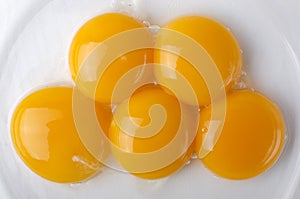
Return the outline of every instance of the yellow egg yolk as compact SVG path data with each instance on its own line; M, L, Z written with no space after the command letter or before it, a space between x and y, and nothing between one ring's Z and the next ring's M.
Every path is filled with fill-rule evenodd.
M202 46L206 51L208 56L214 61L224 84L220 87L224 87L227 92L233 85L235 80L239 77L241 70L242 62L242 58L239 45L234 37L228 29L219 23L211 19L200 16L183 16L185 17L178 18L166 24L160 32L156 41L156 48L167 47L171 50L177 51L178 54L164 50L155 50L154 61L161 65L155 67L154 73L158 83L165 85L167 87L180 88L177 92L179 99L183 102L194 105L204 106L210 104L210 94L208 90L207 85L204 79L197 71L193 65L180 54L183 45L179 42L176 43L176 46L169 46L173 41L179 41L179 35L171 33L175 31L193 40L195 44ZM182 80L176 76L176 74L170 70L165 70L164 67L169 67L174 69L185 77L189 82L198 99L198 103L192 101L188 92L189 89L184 88ZM215 75L208 78L216 79ZM189 52L192 53L199 53L197 52ZM172 30L168 32L165 30Z
M189 159L193 151L193 147L192 143L194 139L192 135L190 122L195 123L191 118L188 111L182 111L178 100L173 96L163 90L160 86L149 84L139 89L133 94L128 103L124 102L118 106L114 114L114 119L111 124L109 136L112 143L118 150L113 147L112 151L117 161L130 173L139 177L147 179L154 179L166 177L179 170ZM160 150L167 146L173 141L175 142L174 149L168 152L169 156L160 154ZM154 160L143 155L157 151L157 159ZM185 114L184 117L183 128L178 128L181 121L181 114ZM178 154L174 159L170 159L166 165L164 161L176 153ZM158 105L165 110L161 112L154 109ZM129 127L128 123L133 123L137 126L135 128ZM137 159L131 158L135 154L141 154ZM155 169L147 170L148 167L154 165ZM174 139L177 134L180 135L176 142ZM144 129L149 125L153 128ZM159 122L166 120L163 124ZM162 115L162 114L165 114L165 120ZM115 120L119 118L119 123ZM126 112L128 109L128 116ZM156 128L160 126L162 128ZM140 171L138 168L142 168Z
M92 90L88 90L85 94L101 103L119 103L130 96L123 96L116 98L112 102L112 98L114 87L120 78L129 71L129 70L141 65L145 65L153 62L153 54L151 49L144 49L132 50L132 51L122 55L116 55L115 59L109 64L107 69L103 73L99 74L99 68L104 67L101 63L101 59L100 57L97 64L93 62L93 66L91 68L83 69L89 72L82 72L81 68L84 62L97 46L120 33L127 31L146 27L139 21L126 15L119 13L106 13L91 19L80 28L74 37L69 50L69 64L71 73L74 80L79 87L88 88L88 83L86 86L85 81L89 82L91 80L97 83L96 91ZM140 69L135 71L135 76L140 81L145 81L152 77L152 70L150 70L146 67L141 67ZM120 48L124 48L125 42L121 40L119 41ZM78 78L79 74L84 74L86 80ZM152 40L152 36L149 30L149 39ZM107 56L104 51L100 56ZM98 67L98 70L90 69L94 67ZM110 49L110 46L106 46L105 49ZM125 41L128 42L136 42L134 41ZM128 84L135 84L133 82Z
M244 179L256 176L272 166L274 162L278 159L283 147L285 136L285 128L283 119L279 110L272 102L260 94L252 91L245 90L243 91L235 91L229 94L227 98L227 109L224 126L221 135L210 153L201 160L205 166L219 176L231 179ZM207 132L210 122L211 107L201 110L200 125L195 145L197 154L201 149L202 145L202 141Z
M80 140L74 121L72 111L72 95L73 89L66 87L53 87L40 90L33 93L22 100L17 107L14 112L11 123L11 135L14 146L18 154L28 167L39 175L51 181L63 183L71 183L83 181L89 178L98 172L103 165L95 159L87 150ZM108 132L108 125L104 123L110 123L111 117L101 104L97 104L96 109L98 113L98 118L105 131Z

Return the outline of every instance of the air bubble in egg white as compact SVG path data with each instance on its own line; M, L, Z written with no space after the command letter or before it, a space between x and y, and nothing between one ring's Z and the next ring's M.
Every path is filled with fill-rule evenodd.
M234 89L240 90L245 89L247 88L247 84L243 81L240 81L236 83L234 87Z
M143 24L147 27L149 27L151 24L149 21L145 20L144 19Z
M252 85L249 77L246 71L243 70L241 73L241 74L240 78L236 81L234 87L232 88L239 90L247 89L255 91L254 90L254 88L250 85Z
M193 153L195 154L192 154L191 159L192 160L198 159L198 158L197 154Z
M149 28L150 29L152 33L157 34L157 33L161 27L158 25L150 25Z
M128 9L134 6L133 1L131 0L112 0L111 6L115 9L122 10L127 10L128 12Z
M241 76L247 76L247 72L246 71L242 71L241 74Z
M79 189L81 187L82 183L78 182L80 183L74 183L68 184L70 188L75 189Z
M145 14L139 11L141 10L137 9L137 2L134 0L112 0L111 6L113 10L132 16L132 17L142 21L143 20L146 18Z
M191 160L188 160L185 164L185 166L190 165L191 164Z

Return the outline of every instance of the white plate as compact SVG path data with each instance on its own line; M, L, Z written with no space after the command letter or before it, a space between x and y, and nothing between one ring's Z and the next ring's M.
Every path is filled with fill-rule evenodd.
M296 193L300 176L300 103L300 66L299 62L300 48L300 26L298 25L300 2L296 0L284 1L242 1L230 0L224 1L210 0L191 0L187 1L171 0L159 1L161 0L118 1L119 9L124 10L122 3L131 2L130 13L136 17L150 21L154 24L163 24L178 16L188 14L196 14L210 16L220 21L231 29L237 38L243 50L244 64L244 69L248 74L251 86L263 93L277 103L283 113L287 125L288 135L286 145L280 159L271 169L259 176L249 180L239 181L232 181L216 177L203 166L200 161L194 160L180 172L167 179L155 181L144 181L127 174L117 172L106 168L96 177L84 183L75 185L65 185L53 183L41 178L28 169L16 154L12 146L9 135L10 114L18 99L30 90L37 87L48 83L67 82L71 81L66 62L68 45L74 32L83 23L92 16L111 10L111 2L103 0L63 0L41 1L35 0L21 1L10 1L0 0L1 22L1 33L6 33L0 36L0 91L1 95L0 114L0 198L101 198L205 198L212 199L216 198L273 199L283 199L300 198L300 193Z

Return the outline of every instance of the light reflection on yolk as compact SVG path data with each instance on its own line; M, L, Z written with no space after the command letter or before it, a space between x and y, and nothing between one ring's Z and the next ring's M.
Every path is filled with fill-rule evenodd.
M245 91L236 91L229 94L227 98L227 112L224 127L219 139L210 153L205 157L202 160L205 166L219 176L231 179L244 179L256 176L272 166L274 162L278 159L283 147L285 136L285 128L283 119L279 110L272 102L260 94L247 90ZM207 132L202 132L201 129L207 129L210 121L210 107L207 108L201 111L200 126L196 140L196 151L198 154L201 147L203 135Z
M171 162L168 166L160 167L153 171L145 172L135 172L135 164L147 166L149 164L155 164L157 163L138 161L137 162L131 161L127 157L134 153L140 153L140 154L158 151L172 141L178 131L181 117L181 112L179 103L175 97L167 93L159 86L149 84L138 89L130 99L129 104L129 110L130 116L139 128L137 129L130 129L131 133L135 134L141 128L150 124L155 125L155 121L159 121L163 119L159 115L150 117L148 112L152 106L159 104L164 108L166 115L166 120L159 132L150 132L155 134L152 136L146 138L134 137L122 131L119 125L113 119L110 129L109 137L112 143L124 151L124 153L116 150L112 150L115 158L127 171L139 177L147 179L154 179L166 177L179 170L189 159L193 151L193 145L186 147L186 151L181 151L181 156ZM178 149L183 150L183 148L187 142L189 136L192 136L189 131L190 125L187 125L184 133L180 140L180 142L177 146ZM115 115L120 114L122 119L126 119L126 115L122 115L125 109L125 103L119 105L114 113ZM190 115L185 115L186 120L190 119ZM189 122L193 122L193 120L189 120ZM143 131L144 134L147 131Z
M132 30L138 28L144 28L145 26L139 21L126 15L119 13L107 13L98 16L85 23L78 31L73 39L69 52L69 60L70 70L74 81L78 84L83 84L80 79L75 80L84 61L95 48L98 45L113 36L124 31ZM131 69L135 67L153 62L153 53L152 49L142 49L140 50L135 50L119 57L111 63L107 69L101 77L96 90L95 97L96 100L101 103L111 103L113 90L115 85L122 76ZM152 77L152 71L145 67L136 71L136 76L140 77L139 81L147 80ZM115 98L113 103L119 103L129 96L123 96L120 98ZM94 93L90 93L87 95L94 98ZM93 78L96 74L88 74ZM120 48L124 46L120 42ZM149 31L149 36L151 35Z
M71 183L83 181L97 173L100 169L102 165L88 152L81 142L76 129L72 113L72 95L73 89L65 87L53 87L40 90L29 95L19 104L14 113L11 124L11 135L15 149L26 165L39 175L49 180L62 183ZM98 112L98 117L103 128L109 127L105 122L109 124L111 119L106 109L101 105L95 105Z
M166 24L163 28L169 29L183 34L191 38L206 50L217 66L224 83L226 91L227 91L233 86L234 82L240 75L242 63L242 58L239 46L233 35L221 24L209 18L198 16L183 16L185 17L178 18ZM164 66L171 67L175 69L185 77L190 83L197 96L200 106L208 105L210 102L210 96L205 81L193 66L188 61L181 57L172 53L161 50L155 50L154 61L162 65L155 67L154 75L159 83L175 88L179 88L184 84L176 77L174 75L171 70L164 70ZM156 45L158 47L163 46L169 43L169 41L176 40L177 35L165 33L163 36L157 38ZM191 99L187 93L188 89L183 88L178 91L179 100L192 105L197 105ZM181 49L181 46L174 46L174 49Z

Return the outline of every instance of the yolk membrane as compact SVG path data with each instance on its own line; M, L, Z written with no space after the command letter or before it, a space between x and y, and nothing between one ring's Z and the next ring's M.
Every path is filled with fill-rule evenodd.
M149 48L134 50L123 55L116 55L115 59L102 74L99 74L99 68L106 66L101 65L101 58L99 58L98 65L94 62L92 67L98 67L97 71L90 68L85 70L89 72L80 71L84 62L97 46L111 38L111 37L123 32L145 27L141 22L127 15L119 13L106 13L93 18L84 24L77 32L73 39L69 52L69 63L70 69L73 79L79 87L88 88L88 84L86 85L83 79L77 77L79 76L77 75L85 73L85 78L88 82L91 79L97 83L95 94L93 89L88 91L86 95L100 103L120 103L129 96L124 95L116 99L112 102L112 96L114 87L120 78L130 70L138 66L145 65L153 62L153 50ZM147 68L149 67L141 67L135 71L134 77L138 77L139 81L146 81L153 76L152 71ZM120 48L124 48L125 42L121 40L119 41ZM149 39L153 40L150 31L144 30L149 32ZM101 56L106 56L104 51ZM95 75L99 79L95 80ZM134 41L125 41L128 42L136 42ZM111 46L107 46L108 50Z
M235 91L229 94L226 100L227 104L227 109L224 126L220 136L210 153L201 160L205 166L219 176L231 179L244 179L256 176L271 167L278 158L283 148L285 136L285 128L283 119L279 110L269 99L258 93L246 90L242 91ZM211 107L201 110L200 126L196 140L196 151L198 154L202 146L203 138L208 132L202 129L208 129L210 123Z
M189 159L193 151L193 147L192 143L193 139L191 129L193 121L191 118L191 112L180 109L180 104L174 96L167 93L160 86L149 84L139 89L133 94L128 103L124 102L118 106L114 114L114 119L111 124L109 136L113 146L112 151L117 161L130 173L139 177L147 179L154 179L166 177L179 170ZM169 155L161 155L159 151L170 144L178 133L179 137L175 143L174 150L170 150ZM147 153L158 152L156 157L161 157L154 161L142 156ZM168 164L162 163L174 154L172 153L178 153L178 156L173 156L176 158L170 160ZM156 168L150 171L142 170L150 165L155 165ZM179 125L181 120L181 114L184 114L183 128L179 129ZM165 110L162 112L155 110L155 106L160 106ZM136 159L132 158L133 153L142 155ZM136 127L129 127L129 123L134 123ZM165 123L159 123L164 120L162 115L165 115ZM153 128L144 129L149 125ZM137 172L137 168L143 168ZM189 142L190 140L190 146L187 146ZM118 118L119 122L115 119ZM156 127L163 126L160 128Z
M161 31L161 37L159 33L156 42L156 47L163 47L174 41L178 41L178 35L171 32L174 31L192 39L194 43L200 45L206 50L207 54L215 63L223 81L226 92L233 86L234 82L240 75L242 64L242 57L238 43L232 33L228 31L228 29L221 24L209 18L198 16L185 16L176 19L166 24ZM183 44L178 43L176 46L172 46L171 50L174 49L178 51L179 55L163 50L155 50L154 61L160 65L155 67L154 73L158 83L165 85L168 87L179 88L177 93L180 101L193 105L205 106L210 104L210 94L204 79L190 62L180 55ZM176 70L176 71L184 76L189 82L198 99L198 103L195 103L190 97L189 89L185 88L182 88L184 84L176 74L170 70L165 70L164 67L169 67ZM193 54L198 52L189 52ZM208 77L212 79L217 77ZM172 30L168 32L165 30Z
M11 135L14 146L18 154L28 167L39 175L51 181L63 183L71 183L83 181L95 175L101 169L102 164L90 154L80 140L74 121L72 111L72 95L73 89L66 87L53 87L40 90L33 93L22 100L17 107L14 112L11 123ZM96 105L97 112L102 114L98 114L98 118L105 131L108 131L106 122L110 123L111 117L102 105Z

